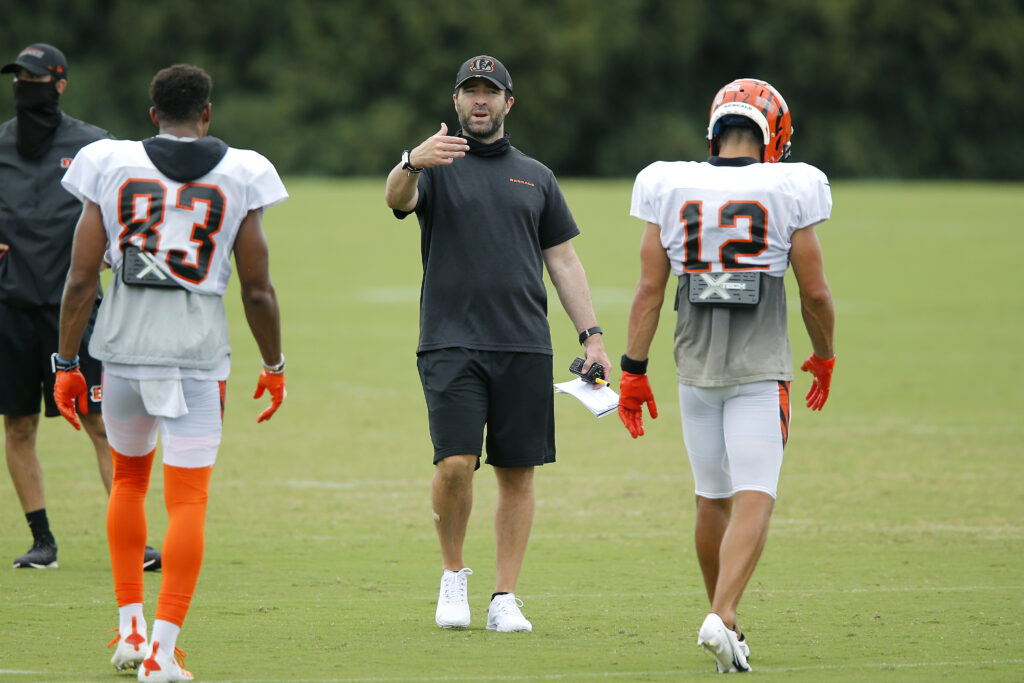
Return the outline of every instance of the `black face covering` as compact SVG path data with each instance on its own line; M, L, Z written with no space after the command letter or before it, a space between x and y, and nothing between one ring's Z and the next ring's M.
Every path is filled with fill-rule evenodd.
M510 148L510 134L506 132L502 137L490 143L483 143L467 135L466 136L461 129L456 132L455 136L460 136L465 138L470 149L467 153L484 157L498 156L507 152Z
M36 159L44 155L51 146L54 132L61 122L61 113L58 107L59 94L55 82L36 82L24 80L16 80L13 84L14 99L17 115L17 134L16 147L19 154L25 159Z

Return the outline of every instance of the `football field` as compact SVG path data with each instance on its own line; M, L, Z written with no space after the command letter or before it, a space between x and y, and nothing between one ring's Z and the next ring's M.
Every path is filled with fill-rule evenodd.
M286 183L293 197L265 215L273 276L282 308L289 397L271 422L255 424L266 399L251 400L260 365L234 285L227 296L234 351L223 441L211 488L203 572L178 645L189 654L186 665L201 681L672 681L714 676L714 661L696 647L696 632L708 609L693 546L694 486L682 442L671 347L674 318L668 296L648 370L661 416L634 442L614 414L598 421L570 396L556 396L558 463L538 470L536 520L518 590L534 633L497 634L483 629L494 578L492 518L496 485L489 467L479 469L466 548L474 624L466 631L443 631L433 624L441 564L428 499L432 451L415 363L420 267L416 219L397 222L383 203L384 178L348 181L297 179ZM810 376L800 372L794 384L792 427L767 548L740 607L739 620L750 641L753 676L768 681L1024 680L1024 292L1024 185L834 182L833 220L818 228L837 311L837 362L830 399L821 414L803 407ZM105 496L86 437L58 418L44 421L39 435L50 521L60 548L58 571L11 570L3 566L30 547L30 536L9 477L0 475L0 681L128 681L110 667L107 645L118 622L105 539ZM628 215L631 181L563 181L563 189L583 233L573 242L586 268L607 350L614 360L622 353L643 225ZM576 332L548 286L557 382L570 379L567 367L579 350ZM159 546L166 523L159 466L147 502L151 545ZM797 363L810 352L790 275L790 330ZM152 623L160 576L146 574L146 617Z

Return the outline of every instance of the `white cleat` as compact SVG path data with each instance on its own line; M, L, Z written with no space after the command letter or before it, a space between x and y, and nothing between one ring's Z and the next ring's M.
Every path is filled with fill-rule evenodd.
M438 601L435 616L435 623L442 628L467 628L471 622L471 615L468 600L468 576L474 572L468 568L463 568L457 572L445 569L441 579Z
M520 609L524 603L509 592L508 594L498 595L493 598L489 606L486 629L501 632L532 632L532 623L525 618Z
M736 633L727 627L717 614L709 613L700 628L697 643L715 658L717 668L719 673L726 673L752 671L746 659L750 651L746 643L740 641Z
M194 680L193 674L182 667L185 654L176 647L173 653L165 653L161 647L159 641L154 641L151 645L150 651L139 667L137 680L144 683L174 683Z
M137 630L137 617L132 617L131 630L127 633L119 631L118 635L107 647L112 647L116 643L117 647L111 659L111 663L116 670L136 669L145 658L148 648L145 634Z

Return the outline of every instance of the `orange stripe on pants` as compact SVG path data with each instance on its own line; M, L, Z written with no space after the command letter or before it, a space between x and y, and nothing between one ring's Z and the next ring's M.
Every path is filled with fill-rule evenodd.
M143 564L147 532L145 502L155 450L143 456L125 456L111 448L113 467L112 487L108 503L106 525L116 599L119 607L129 604L143 602Z
M791 411L790 400L790 382L778 381L779 390L780 424L783 446L787 445L789 432Z
M168 527L162 550L162 581L155 618L182 626L194 592L201 566L204 549L204 530L210 477L212 473L212 466L200 468L182 468L164 464L165 502L169 519Z

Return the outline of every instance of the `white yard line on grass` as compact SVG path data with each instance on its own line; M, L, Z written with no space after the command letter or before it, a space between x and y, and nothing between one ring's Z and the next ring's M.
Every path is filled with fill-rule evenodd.
M421 675L406 677L314 678L290 679L292 683L395 683L407 681L535 681L591 679L620 679L624 678L640 680L652 678L663 678L676 679L682 676L692 676L709 674L707 666L699 669L686 669L663 671L638 671L572 672L552 674L524 675L454 676L425 677ZM976 660L900 663L876 662L842 665L821 665L801 667L754 667L754 672L777 673L793 673L823 671L860 671L881 673L898 670L925 669L946 669L967 667L1017 665L1024 663L1024 659L1006 659L1002 660ZM221 681L210 683L274 683L278 679L253 679L247 678Z

